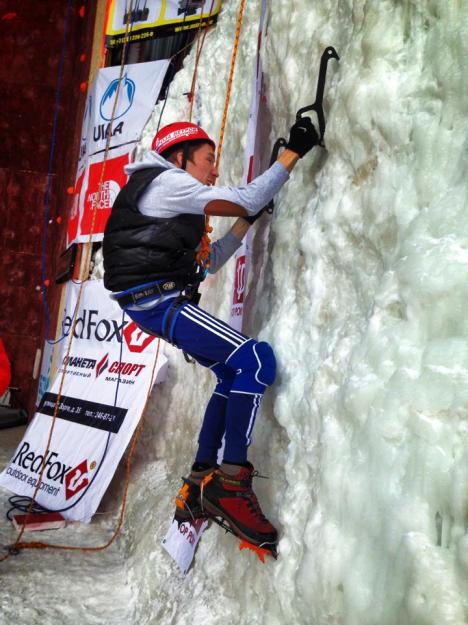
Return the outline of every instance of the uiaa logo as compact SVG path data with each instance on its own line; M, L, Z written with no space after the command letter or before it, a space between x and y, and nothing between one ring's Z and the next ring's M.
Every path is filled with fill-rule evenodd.
M102 119L109 121L117 119L123 116L132 107L136 89L135 82L124 75L120 81L118 78L110 82L101 99L100 106L100 114ZM115 100L118 95L118 99L115 108L114 116L112 118L112 113L114 109Z

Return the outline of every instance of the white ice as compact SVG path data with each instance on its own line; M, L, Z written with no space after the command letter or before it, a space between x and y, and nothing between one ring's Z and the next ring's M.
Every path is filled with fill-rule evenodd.
M239 552L237 542L214 526L203 535L194 567L184 579L160 545L172 516L174 495L193 458L202 413L213 384L209 374L171 350L169 377L152 398L132 480L126 522L119 541L101 554L26 552L1 564L0 624L93 625L461 625L468 621L468 314L467 139L468 2L464 0L323 0L277 0L270 2L263 60L272 130L264 149L267 157L274 138L286 134L298 108L313 102L320 55L327 45L335 45L342 61L330 63L326 90L327 152L317 149L299 163L278 198L273 219L263 219L257 227L245 330L273 344L279 364L279 379L267 394L257 422L250 460L271 480L257 480L256 489L264 510L280 530L279 559L262 565L252 553ZM193 117L214 137L218 136L239 1L226 0L218 25L206 38ZM260 1L248 1L222 157L220 184L238 184L241 178ZM115 525L124 477L120 471L94 524L55 532L51 538L73 544L103 544ZM186 118L194 57L193 51L172 85L162 123ZM207 309L227 320L233 279L232 262L205 286L202 302ZM161 110L159 104L141 145L148 147ZM11 541L15 532L3 524L0 544ZM214 222L220 236L228 226L220 218ZM2 462L12 449L2 448Z

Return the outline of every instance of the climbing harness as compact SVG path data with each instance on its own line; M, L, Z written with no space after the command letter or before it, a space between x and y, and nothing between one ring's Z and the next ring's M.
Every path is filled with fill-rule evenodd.
M155 297L168 295L175 291L183 290L185 286L185 282L169 279L161 280L137 287L129 289L122 294L116 293L111 294L110 297L116 301L123 310L126 306L139 305Z
M339 61L340 58L334 47L330 46L323 51L321 58L317 84L315 101L310 105L300 108L296 114L296 121L300 120L306 112L313 110L316 114L318 119L319 133L319 145L325 149L324 138L326 123L323 108L323 100L328 62L333 58ZM278 138L273 147L270 160L270 167L278 158L280 149L286 147L287 141L284 137ZM274 211L274 202L272 199L263 210L270 214Z

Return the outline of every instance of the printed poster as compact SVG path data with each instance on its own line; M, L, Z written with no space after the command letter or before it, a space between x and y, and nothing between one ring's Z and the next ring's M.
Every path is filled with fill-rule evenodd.
M127 180L122 167L129 162L131 154L140 138L142 131L154 108L169 64L169 59L151 62L126 65L121 79L119 66L100 69L96 78L88 91L82 126L79 157L73 197L67 232L67 248L74 242L88 242L92 221L92 202L96 203L96 215L92 231L92 241L102 241L104 230L114 199ZM108 137L110 137L109 148L104 169L105 174L101 191L98 190Z
M89 112L86 153L92 155L105 150L108 135L112 136L109 144L111 149L121 145L136 142L140 139L141 133L154 108L159 95L170 59L125 65L120 79L121 67L117 66L100 69L90 90L91 103Z
M155 381L162 381L168 361L158 348L159 339L144 333L130 320L110 297L99 279L85 284L77 314L77 318L70 350L65 349L55 378L42 396L36 413L7 466L0 476L0 485L19 495L32 496L43 468L43 478L35 500L50 511L58 511L69 520L89 522L95 512L139 421L147 396ZM62 332L67 338L64 342L68 344L80 285L69 283L65 307L62 318ZM58 410L49 450L46 455L47 443L56 406ZM152 373L157 354L157 362L154 377ZM57 401L63 377L63 386Z
M80 231L75 240L85 243L88 239L92 228L93 235L92 240L100 242L103 238L105 226L110 215L113 204L118 194L127 181L127 177L124 171L124 166L128 164L130 159L130 154L126 151L122 155L109 158L105 163L100 158L90 157L89 161L86 191L83 195L83 205L80 223ZM98 186L102 178L101 188ZM95 215L93 224L93 214L95 210Z
M200 20L203 26L215 24L221 8L222 0L151 0L133 3L132 13L129 17L130 2L123 0L109 0L107 9L106 34L106 47L111 48L124 43L127 23L130 17L128 42L143 41L186 30L200 27Z

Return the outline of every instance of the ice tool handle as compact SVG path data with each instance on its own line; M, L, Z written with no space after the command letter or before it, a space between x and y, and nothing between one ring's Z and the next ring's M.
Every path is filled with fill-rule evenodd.
M319 128L319 145L324 148L324 137L326 125L323 109L323 99L328 61L334 57L337 61L340 58L334 47L330 46L324 50L321 57L318 81L317 82L316 97L314 103L298 110L296 114L296 121L300 119L305 113L311 110L315 111L317 115ZM279 152L281 148L286 146L287 140L281 137L274 144L270 160L270 167L278 158ZM274 209L274 202L272 199L264 210L271 215Z

